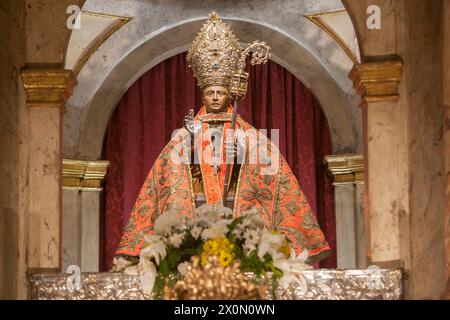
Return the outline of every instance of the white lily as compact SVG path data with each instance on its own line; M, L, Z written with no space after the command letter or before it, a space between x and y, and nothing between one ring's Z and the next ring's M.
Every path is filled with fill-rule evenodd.
M243 212L242 215L244 216L244 220L242 224L243 226L253 228L262 228L265 226L264 221L263 221L261 216L261 212L259 209L253 208L253 209Z
M194 222L197 221L205 221L209 224L213 224L222 219L227 219L233 217L233 211L229 208L225 207L220 203L218 202L212 205L206 204L199 207L195 211L195 218Z
M204 229L201 236L203 240L207 240L225 236L228 232L229 231L228 226L231 222L230 220L220 220L213 224L208 228Z
M126 267L123 271L124 274L136 276L140 274L139 273L138 265L134 265Z
M293 283L298 284L296 285L307 290L306 285L306 280L302 274L302 271L312 269L312 267L306 263L309 253L306 249L300 255L296 256L295 251L291 248L291 254L289 258L279 259L274 260L273 263L274 266L279 269L283 272L283 276L279 281L279 285L285 289L286 289Z
M173 228L183 224L184 220L180 218L180 216L177 211L173 210L170 210L165 212L155 221L154 230L156 234L166 236L170 234L171 234Z
M114 257L113 260L113 266L111 270L111 272L123 272L127 267L132 266L132 262L122 257Z
M157 265L159 265L160 261L165 258L166 254L166 245L164 240L161 236L157 235L149 235L144 237L145 242L144 246L141 250L140 257L140 261L145 260L151 261L152 258L154 258Z
M138 268L140 276L141 285L143 290L145 294L149 295L150 297L152 296L153 288L155 283L157 272L154 264L150 261L146 259L144 259L140 261Z
M280 259L285 257L283 253L279 252L279 250L285 243L286 239L283 234L274 233L265 229L262 233L258 251L258 257L263 260L266 253L267 253L271 256L273 260Z

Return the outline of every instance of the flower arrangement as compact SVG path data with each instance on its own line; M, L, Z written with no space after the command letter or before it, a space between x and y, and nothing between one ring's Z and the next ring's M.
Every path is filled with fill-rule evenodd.
M268 230L265 226L259 211L254 209L245 212L239 217L233 219L233 211L218 203L213 205L205 204L195 210L195 219L179 215L177 211L171 210L164 213L155 221L153 233L144 237L145 244L141 250L139 259L114 258L115 267L113 271L120 271L130 274L141 275L141 281L145 292L155 298L161 298L163 287L169 281L173 282L182 279L188 269L191 257L200 256L200 265L204 266L210 257L214 257L222 267L226 267L236 260L240 262L240 272L252 272L258 277L268 272L272 273L272 281L279 281L280 285L286 287L293 282L302 280L299 276L300 271L312 268L305 263L309 255L306 250L297 257L287 237L276 231Z

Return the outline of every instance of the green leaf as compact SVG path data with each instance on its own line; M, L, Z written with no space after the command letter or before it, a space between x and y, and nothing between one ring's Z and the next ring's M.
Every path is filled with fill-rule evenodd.
M153 300L161 300L163 296L163 292L165 284L165 279L159 272L156 277L155 282L153 289Z
M241 246L237 244L232 241L234 245L234 252L237 259L241 260L245 258L245 253L244 253L242 248Z
M164 277L167 277L170 273L169 265L166 256L166 259L164 259L160 262L158 270L160 274Z
M199 254L201 250L201 247L194 247L196 248L191 248L183 249L180 254L180 255L184 257L187 256L191 256Z
M255 275L259 276L265 272L265 264L258 256L256 250L255 250L247 256L243 255L241 259L241 270L244 272L251 272L255 273Z
M242 222L244 218L244 216L237 218L233 220L229 227L229 234L231 234L234 229L235 229L238 224L242 223Z

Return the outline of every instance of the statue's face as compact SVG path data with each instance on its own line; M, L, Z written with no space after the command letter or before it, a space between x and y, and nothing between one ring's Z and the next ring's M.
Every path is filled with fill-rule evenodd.
M228 88L221 86L212 86L206 87L203 91L203 103L208 113L218 113L226 111L230 103L230 93Z

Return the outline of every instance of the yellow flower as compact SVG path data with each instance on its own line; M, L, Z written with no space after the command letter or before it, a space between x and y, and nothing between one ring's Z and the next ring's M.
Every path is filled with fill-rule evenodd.
M288 241L286 240L285 240L282 245L278 248L278 252L282 253L283 254L287 257L289 257L291 253L291 247ZM282 234L275 230L271 230L271 234L275 235L279 235Z
M229 265L235 258L234 250L234 246L227 238L221 237L222 238L217 238L206 241L203 245L201 256L201 265L204 266L208 257L213 255L217 256L221 265L225 267Z
M287 257L289 257L291 252L291 249L288 242L286 241L284 245L280 247L279 251L282 253Z

